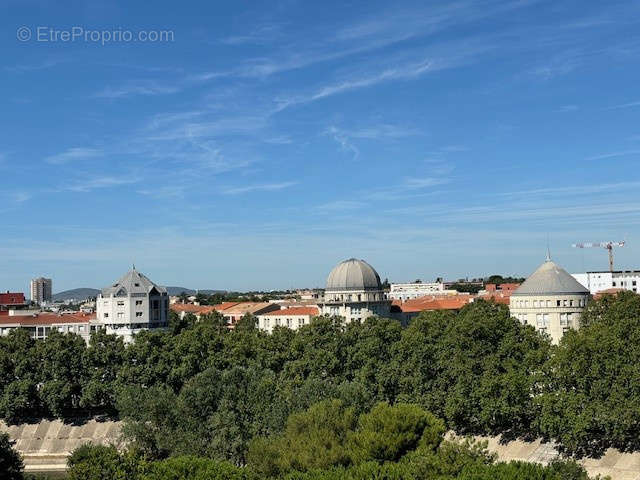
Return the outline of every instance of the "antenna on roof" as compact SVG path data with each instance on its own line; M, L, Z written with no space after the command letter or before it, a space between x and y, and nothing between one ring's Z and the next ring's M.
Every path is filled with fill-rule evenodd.
M132 269L135 270L136 269L135 264L136 263L132 263Z
M549 235L547 232L547 248L546 261L551 261L550 249L549 244Z

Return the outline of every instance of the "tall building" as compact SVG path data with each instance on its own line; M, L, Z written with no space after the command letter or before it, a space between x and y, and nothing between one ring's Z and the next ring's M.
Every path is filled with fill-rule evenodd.
M112 285L102 289L96 300L97 322L109 333L114 333L123 337L125 342L131 342L134 335L143 330L152 329L165 329L168 325L169 297L165 288L155 284L134 268Z
M323 315L342 316L347 324L353 321L361 321L373 316L389 317L391 301L386 298L379 276L375 269L365 261L352 258L339 263L328 275L324 298L318 304Z
M572 276L556 264L547 256L547 260L510 295L510 314L525 324L533 325L538 331L549 334L553 343L557 344L569 328L579 328L580 316L590 298L589 290L582 285Z
M31 280L30 287L31 300L40 305L44 303L52 301L52 280L48 278L39 277Z

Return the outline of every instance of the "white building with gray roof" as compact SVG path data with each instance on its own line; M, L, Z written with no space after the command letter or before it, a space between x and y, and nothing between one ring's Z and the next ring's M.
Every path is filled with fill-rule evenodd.
M580 316L584 310L590 298L590 292L572 276L562 268L556 264L547 256L546 261L513 292L510 298L510 314L525 324L531 325L539 331L549 335L553 343L557 344L569 328L579 328Z
M123 337L125 342L131 342L135 334L143 330L154 329L165 329L168 325L169 299L166 288L157 285L144 275L136 270L135 267L111 286L103 288L96 301L97 321L106 331Z
M338 316L343 317L346 323L364 320L372 316L389 317L391 301L386 298L379 276L373 267L363 260L352 258L339 263L330 273L327 280L324 297L319 304L322 315Z

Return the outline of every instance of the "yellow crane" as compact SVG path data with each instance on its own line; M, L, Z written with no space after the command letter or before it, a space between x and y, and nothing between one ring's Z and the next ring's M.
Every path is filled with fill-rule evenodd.
M597 242L577 243L572 245L572 247L577 248L603 248L608 250L609 260L609 267L611 273L614 269L614 264L613 247L623 247L627 241L616 242L610 241L608 242Z

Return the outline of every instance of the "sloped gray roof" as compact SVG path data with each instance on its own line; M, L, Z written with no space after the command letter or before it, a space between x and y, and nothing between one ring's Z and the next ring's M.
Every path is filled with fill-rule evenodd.
M326 291L355 290L382 290L380 278L374 268L365 261L352 258L339 263L331 272L328 277L326 287Z
M540 295L563 294L589 294L588 290L566 271L548 258L537 270L533 273L514 291L512 295Z
M101 290L102 296L117 295L124 287L125 294L148 294L154 287L160 294L168 292L164 287L159 286L154 283L147 277L143 274L137 271L135 267L112 285Z

